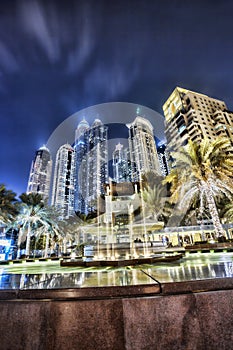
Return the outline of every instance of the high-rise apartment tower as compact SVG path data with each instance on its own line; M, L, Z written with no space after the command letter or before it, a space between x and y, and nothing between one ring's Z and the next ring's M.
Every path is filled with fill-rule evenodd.
M88 210L86 201L88 190L88 163L87 165L88 157L88 150L89 136L88 131L90 127L88 122L84 118L78 125L75 134L75 141L74 148L75 152L74 159L73 175L74 183L74 208L76 212L87 213Z
M55 206L59 210L60 218L67 218L74 214L74 196L73 175L74 151L70 144L65 144L60 147L57 152L53 180L53 187L51 204Z
M50 152L47 147L43 146L43 147L36 151L34 159L31 166L27 189L27 193L37 193L41 194L44 200L44 201L48 201L49 197L50 190L50 186L52 167L52 161L51 157Z
M107 136L108 128L99 119L95 119L90 128L88 124L84 119L78 126L76 131L75 150L75 210L86 214L97 209L97 201L100 196L104 194L104 185L108 180L108 159Z
M113 178L114 181L118 183L125 182L130 182L131 180L131 163L129 157L129 153L128 148L125 148L122 144L118 143L115 148L112 155Z
M205 137L212 139L219 135L230 138L233 144L233 113L227 110L227 107L224 101L209 97L203 94L177 87L172 93L163 106L163 109L165 117L165 131L168 149L171 151L177 150L181 145L185 145L189 139L196 142L200 142Z
M135 120L131 124L127 124L129 131L129 143L130 157L132 169L132 181L135 182L139 181L141 176L142 175L150 171L153 171L159 174L161 174L158 158L153 131L153 127L151 123L146 119L138 115Z
M164 176L168 175L170 171L169 162L169 156L166 149L166 145L164 144L162 144L158 146L157 149L159 164L160 164L161 174Z

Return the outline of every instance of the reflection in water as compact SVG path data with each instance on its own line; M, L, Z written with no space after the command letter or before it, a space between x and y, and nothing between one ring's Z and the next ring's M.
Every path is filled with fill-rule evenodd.
M155 279L161 282L173 282L214 278L229 277L233 277L233 253L223 253L205 254L201 254L191 254L179 261L154 265L143 265L136 267L114 268L110 267L103 269L85 268L87 269L77 268L61 268L58 262L51 264L38 265L28 264L24 266L7 266L0 270L0 289L45 289L68 288L100 287L105 286L124 286L146 284L155 284Z
M233 257L232 253L224 253L205 254L201 253L197 254L183 258L182 262L179 262L164 266L164 265L150 267L148 270L144 269L147 273L154 277L161 282L175 282L184 281L205 279L216 278L233 277L233 263L232 261Z
M136 269L125 269L102 271L88 271L65 273L54 273L50 274L46 273L40 274L9 274L1 275L0 286L1 289L45 289L68 288L100 287L103 286L124 286L142 284L154 284L155 282L141 271Z

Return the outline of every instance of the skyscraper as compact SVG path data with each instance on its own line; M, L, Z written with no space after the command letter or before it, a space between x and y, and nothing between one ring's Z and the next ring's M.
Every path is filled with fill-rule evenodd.
M224 101L218 100L199 93L194 92L178 87L177 86L163 106L165 118L165 132L169 150L177 150L181 145L185 145L188 141L190 139L194 141L199 142L205 137L212 139L219 135L229 137L233 143L233 113L227 110L227 107Z
M161 171L161 174L164 176L168 175L169 171L170 173L169 162L169 156L166 149L166 145L164 144L157 146L157 148L158 158Z
M118 183L123 182L130 182L131 180L131 166L129 157L129 153L128 149L123 146L122 144L118 143L116 146L112 156L113 176L113 180Z
M88 122L84 118L78 125L75 134L75 140L74 149L75 153L74 158L73 177L74 181L74 188L75 192L74 197L74 207L76 212L87 213L86 201L88 190L88 167L87 163L88 155L88 150L89 136L88 131L90 127Z
M74 214L74 196L73 175L72 168L73 170L74 156L74 150L69 144L65 144L60 147L57 152L54 172L52 197L51 204L55 206L59 211L61 218L67 218Z
M52 167L52 161L51 157L50 152L45 146L42 147L36 151L34 159L31 166L27 189L27 193L37 193L41 194L44 200L44 201L48 201L49 197L50 190L50 186Z
M95 119L89 131L88 158L88 181L89 183L87 199L89 210L96 210L98 206L96 202L105 192L104 189L104 184L108 182L108 149L107 145L108 139L108 127L102 123L99 119Z
M151 171L161 174L155 142L153 132L153 127L151 123L146 119L138 115L132 124L127 124L129 131L129 143L130 157L132 169L132 181L136 182L140 180L140 176L145 173Z
M91 126L84 120L78 126L76 132L75 147L75 210L86 214L89 212L97 209L97 198L99 198L101 194L104 194L104 189L103 185L108 181L108 159L107 136L107 132L108 128L98 119L96 119Z

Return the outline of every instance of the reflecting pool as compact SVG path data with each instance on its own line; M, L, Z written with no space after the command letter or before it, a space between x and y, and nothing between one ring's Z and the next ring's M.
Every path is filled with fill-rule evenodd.
M115 268L111 267L101 268L60 267L60 261L36 262L25 262L20 264L6 265L2 265L0 269L0 289L46 289L69 288L99 287L108 286L123 286L160 283L167 282L174 282L196 280L215 278L233 277L233 253L195 253L184 256L181 260L167 263L160 263L152 265L143 265L131 267Z

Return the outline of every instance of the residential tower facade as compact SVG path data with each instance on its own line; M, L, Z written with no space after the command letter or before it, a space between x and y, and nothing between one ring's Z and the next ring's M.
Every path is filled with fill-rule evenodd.
M51 203L53 205L58 209L60 218L64 219L74 214L74 195L73 174L74 154L74 150L69 143L61 146L57 152L53 180L53 187Z
M50 192L50 186L52 170L52 160L50 152L48 148L44 146L42 147L36 151L34 159L32 162L29 177L27 189L27 193L37 193L42 195L44 201L48 201Z
M181 145L185 145L189 139L196 142L200 142L204 138L213 139L220 135L229 138L233 141L233 113L227 110L225 102L205 95L178 87L177 86L163 106L164 115L165 117L165 131L168 147L170 151L178 150Z
M87 214L90 212L97 210L98 206L97 200L104 194L104 185L108 180L108 150L107 146L108 136L107 138L108 131L108 127L103 124L101 120L95 119L92 125L90 126L82 121L81 125L79 124L76 132L75 149L75 191L76 189L75 198L75 210L79 212Z
M112 155L113 176L113 180L117 183L124 182L131 182L131 163L129 157L129 152L128 148L125 148L122 144L118 143L115 148Z
M127 124L129 131L129 136L128 140L129 144L130 157L132 169L132 181L135 182L140 181L142 175L150 171L153 171L159 174L161 174L156 147L155 141L153 133L153 127L150 121L138 115L131 124Z

